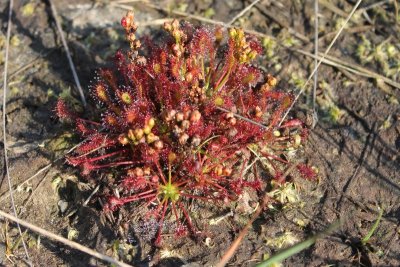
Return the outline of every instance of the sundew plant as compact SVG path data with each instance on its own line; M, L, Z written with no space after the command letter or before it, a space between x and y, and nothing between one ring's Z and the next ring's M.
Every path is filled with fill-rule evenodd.
M94 108L99 117L89 118L73 109L67 101L60 99L55 107L58 117L75 125L77 130L84 140L67 160L69 164L79 167L83 176L104 188L98 196L105 201L104 212L117 212L120 207L135 202L141 202L147 210L146 218L159 221L155 243L160 245L164 219L169 218L174 219L176 235L198 234L197 226L193 223L188 210L189 201L202 201L223 206L235 201L247 190L254 190L258 193L271 187L271 181L279 185L289 179L284 173L290 167L295 166L299 174L308 179L316 177L314 171L305 164L291 163L288 155L302 146L307 137L307 131L302 121L294 118L281 120L293 101L293 95L275 88L278 80L252 63L263 51L257 39L244 33L242 29L234 28L226 29L219 27L212 29L174 20L163 25L167 36L160 42L156 42L147 37L139 40L136 35L137 26L132 11L120 20L131 49L115 52L113 68L100 69L90 89L95 102ZM262 157L268 166L261 175L259 164L251 164Z

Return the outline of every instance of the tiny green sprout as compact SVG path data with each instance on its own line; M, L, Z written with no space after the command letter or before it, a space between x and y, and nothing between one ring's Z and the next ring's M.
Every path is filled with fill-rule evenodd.
M385 130L391 127L392 125L392 117L390 114L379 128L379 130Z
M24 5L21 9L21 13L23 17L29 17L33 15L35 11L36 8L34 3L28 3Z
M299 240L292 232L288 231L287 231L282 234L274 238L267 240L267 245L270 246L280 249L284 247L287 247L292 245L298 242Z
M270 37L266 37L262 40L262 44L264 48L266 57L269 59L270 59L275 55L276 45L276 41Z
M277 200L281 203L283 204L288 203L296 203L300 201L300 198L297 191L295 184L287 182L282 185L277 189L274 190L267 194L271 197Z
M379 207L378 206L379 210L379 214L377 219L367 234L361 241L362 245L366 245L369 241L372 236L375 232L377 228L378 227L383 215L384 209Z
M333 122L337 123L343 115L344 113L344 111L339 108L335 105L334 105L330 107L329 112L330 117Z
M175 185L170 182L166 183L168 184L162 185L161 185L159 190L159 194L162 195L164 200L170 200L173 202L175 202L179 200L180 195L179 188Z

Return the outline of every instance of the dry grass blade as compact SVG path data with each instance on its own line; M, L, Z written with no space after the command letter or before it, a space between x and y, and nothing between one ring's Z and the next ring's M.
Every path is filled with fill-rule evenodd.
M64 244L72 248L80 251L99 259L118 266L125 267L130 267L131 265L121 262L111 257L102 254L96 251L86 247L80 244L55 234L39 227L23 220L19 219L14 216L7 213L1 210L0 211L0 216L4 217L33 231L41 235Z
M248 122L258 126L265 129L269 129L268 127L262 124L255 121L251 120L236 113L231 112L233 113L232 114L236 117L240 119ZM228 113L232 111L230 111L224 108L220 107L216 107L216 109L220 110Z
M3 95L3 103L2 118L3 134L4 154L4 158L5 170L9 188L11 203L13 212L17 217L17 213L15 205L14 197L12 191L12 184L10 175L9 170L8 153L7 149L6 126L6 119L7 89L8 85L7 78L8 63L9 53L9 49L11 30L12 20L11 22L13 7L13 0L10 0L9 5L8 21L7 28L7 32L5 50L4 74ZM30 262L28 250L24 240L22 237L22 232L19 224L17 224L18 231L21 238L27 261Z
M334 38L329 45L321 59L318 62L314 69L301 89L295 97L295 98L288 110L286 111L279 124L280 126L286 118L289 113L300 96L304 91L310 81L314 75L317 71L323 60L326 57L330 50L336 42L336 41L349 21L357 9L360 4L361 4L362 0L358 0L357 2L348 16L338 32Z
M234 23L235 21L241 17L247 12L256 4L261 0L256 0L254 1L249 5L245 8L226 24L230 25Z
M67 57L73 76L81 98L82 104L86 107L87 103L80 83L76 70L74 63L73 63L69 48L65 39L63 31L59 21L57 11L52 1L53 0L49 0L50 5L53 15L54 19L56 23L57 29L60 35L61 40L63 44Z
M346 70L353 73L363 77L370 78L380 79L386 83L398 89L400 89L400 83L398 83L392 80L377 73L362 67L355 64L349 63L339 58L336 58L332 56L326 55L324 59L323 57L324 56L320 54L316 57L324 63L328 65L336 67L340 69ZM315 56L314 54L304 51L300 49L294 49L295 52L314 58Z
M314 17L315 23L314 25L315 29L314 34L314 55L317 56L318 54L318 40L319 42L318 33L318 29L319 25L318 24L318 15L319 11L318 0L314 0ZM318 81L318 71L316 71L314 75L314 80L312 98L313 119L313 123L312 126L313 128L317 125L318 117L316 107L316 93ZM314 65L317 66L318 62L317 58L315 57L314 61Z
M267 194L266 193L261 203L258 207L256 211L251 218L244 228L241 231L237 237L226 252L224 254L220 261L216 266L217 267L224 267L234 255L236 251L239 247L242 241L247 234L254 221L258 218L264 208L269 200L269 198Z

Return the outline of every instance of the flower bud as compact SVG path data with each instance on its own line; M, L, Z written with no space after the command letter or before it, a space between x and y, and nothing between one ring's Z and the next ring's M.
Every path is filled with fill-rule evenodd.
M235 28L231 28L230 30L229 28L229 36L232 38L236 37L237 33Z
M146 141L149 145L150 144L160 139L159 138L159 137L153 134L154 133L149 133L146 137Z
M275 87L277 83L277 79L271 75L269 73L267 76L267 82L269 86L273 88L274 87Z
M149 134L150 134L152 128L148 125L145 125L145 127L143 129L144 134L148 135Z
M165 22L164 25L164 29L167 31L171 31L172 30L172 26L171 22Z
M133 130L131 129L129 129L128 132L127 136L129 136L127 137L133 141L137 140L136 139L136 137Z
M147 123L149 127L153 128L155 124L155 122L154 118L150 118L148 121L148 123Z
M279 130L275 130L273 133L274 136L277 137L281 136L281 134Z
M134 134L137 140L139 140L143 137L144 133L145 132L141 129L139 128L134 130Z
M191 82L193 78L193 74L190 72L188 72L187 74L186 72L185 79L187 82Z
M171 163L176 160L177 157L175 153L171 152L168 154L168 161Z
M179 28L179 21L175 19L172 21L172 28L177 29Z
M137 167L134 171L136 176L143 176L144 174L144 172L142 168Z

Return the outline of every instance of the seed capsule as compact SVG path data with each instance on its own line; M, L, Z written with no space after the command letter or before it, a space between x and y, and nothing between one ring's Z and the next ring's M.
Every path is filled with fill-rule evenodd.
M184 133L180 135L179 139L179 143L182 145L186 143L189 138L189 136L185 133Z
M255 116L259 118L263 115L263 113L260 107L257 106L255 109Z
M223 169L223 175L228 176L230 176L232 173L232 169L231 168L227 168L227 167Z
M136 167L138 168L135 168L133 172L135 176L143 176L144 174L144 172L142 168Z
M160 140L158 140L154 142L154 147L159 150L163 149L163 142Z
M214 172L216 175L221 176L223 173L223 168L220 164L219 166L215 167Z
M144 175L148 175L147 176L151 174L151 170L150 167L144 167L144 171L143 169L144 173Z
M189 128L190 126L190 122L187 120L183 120L182 123L182 128L185 130Z
M234 118L234 114L231 112L227 113L226 112L225 118L227 119Z
M121 134L120 136L119 134L118 141L123 145L127 145L129 143L129 139L124 135L126 134Z
M195 110L191 112L190 117L190 121L193 122L197 122L199 121L201 117L201 113L197 110Z
M177 122L179 122L183 120L184 120L184 114L182 112L178 112L177 114L176 112L175 118Z
M196 135L196 136L193 137L191 143L193 146L197 146L200 145L201 141L200 137Z
M168 122L173 120L176 114L176 111L174 110L170 110L170 112L169 110L165 116L165 120Z
M267 76L267 82L270 87L275 87L277 83L277 79L271 75L269 73Z

